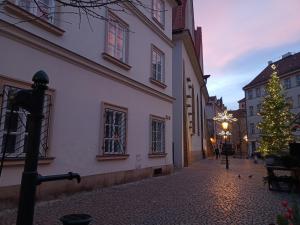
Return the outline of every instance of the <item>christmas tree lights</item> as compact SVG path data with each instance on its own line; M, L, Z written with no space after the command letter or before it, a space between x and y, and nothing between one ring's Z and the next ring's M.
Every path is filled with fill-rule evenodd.
M290 128L290 124L292 119L292 115L289 110L289 105L286 101L279 78L276 71L276 66L273 64L271 67L273 71L271 76L266 87L266 95L263 102L259 114L261 117L261 121L258 125L258 129L260 130L260 138L258 151L265 155L283 155L287 153L288 149L289 142L292 140L292 136Z

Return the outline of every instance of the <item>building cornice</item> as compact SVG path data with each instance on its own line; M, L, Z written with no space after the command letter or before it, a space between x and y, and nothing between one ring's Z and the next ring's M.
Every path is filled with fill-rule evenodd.
M269 79L259 82L256 83L250 86L247 85L243 87L243 90L246 91L252 88L256 88L255 87L263 85L267 83ZM292 75L296 73L300 73L300 69L296 69L296 70L288 72L289 73L280 74L279 77L280 81L283 78L285 78Z
M173 97L168 95L154 89L144 84L130 78L109 68L102 65L69 50L31 33L16 26L0 19L0 35L5 36L16 41L35 49L43 52L47 54L61 59L69 63L82 68L90 71L97 75L110 79L128 86L132 88L153 96L165 101L171 103L176 99Z
M127 2L123 2L123 3L127 8L129 10L136 16L148 27L155 33L166 43L171 47L172 47L173 49L174 45L172 41L161 29L139 10L136 6L131 3Z

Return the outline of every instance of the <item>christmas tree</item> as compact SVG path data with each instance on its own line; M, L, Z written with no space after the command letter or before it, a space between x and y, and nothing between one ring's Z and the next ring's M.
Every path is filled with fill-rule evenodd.
M261 131L258 151L259 151L264 155L285 155L288 151L288 147L289 143L292 139L292 136L290 128L290 124L292 119L292 115L289 110L289 106L286 102L285 98L279 78L276 71L276 66L273 64L271 67L273 72L270 78L266 87L266 95L262 103L261 110L259 114L261 117L261 121L258 125L258 129Z

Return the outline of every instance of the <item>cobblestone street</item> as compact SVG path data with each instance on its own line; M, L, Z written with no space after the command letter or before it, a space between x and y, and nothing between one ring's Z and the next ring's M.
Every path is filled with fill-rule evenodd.
M261 163L255 165L252 160L230 159L230 169L226 172L225 165L221 165L220 161L207 159L168 176L156 177L133 183L98 189L92 192L82 193L52 201L38 203L36 208L35 225L56 225L61 224L57 219L63 215L73 213L87 213L93 217L93 225L121 225L125 224L136 225L206 225L253 225L268 225L275 221L276 214L281 210L280 201L285 200L291 201L295 196L286 193L272 192L263 183L262 177L265 176L265 169ZM0 216L2 224L11 224L15 221L6 220ZM16 210L4 213L8 216L16 217ZM237 177L240 173L241 178Z

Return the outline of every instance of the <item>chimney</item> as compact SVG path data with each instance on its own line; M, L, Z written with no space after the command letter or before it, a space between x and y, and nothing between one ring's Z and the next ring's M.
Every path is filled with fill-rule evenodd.
M292 55L292 53L290 52L285 53L287 54L282 55L282 59L283 59L287 57Z
M273 62L272 61L268 61L268 65L271 65Z

